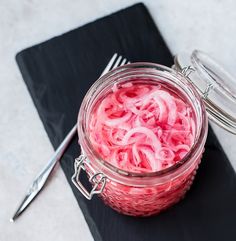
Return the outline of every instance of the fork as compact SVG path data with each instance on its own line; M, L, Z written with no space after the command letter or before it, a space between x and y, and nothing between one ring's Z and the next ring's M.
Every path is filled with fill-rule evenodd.
M45 185L48 179L54 168L58 162L61 158L76 133L77 125L75 124L68 134L66 136L54 153L46 165L36 177L28 190L26 195L13 216L9 221L14 222L23 212L33 200L39 193ZM110 60L100 76L100 77L119 66L130 63L126 60L128 59L122 57L122 56L115 53Z

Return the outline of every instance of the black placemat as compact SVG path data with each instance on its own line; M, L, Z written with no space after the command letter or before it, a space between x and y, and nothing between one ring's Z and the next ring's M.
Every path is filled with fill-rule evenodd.
M77 113L84 94L100 74L114 52L118 52L132 61L145 61L161 63L168 66L172 66L172 57L150 16L143 4L138 4L96 21L40 44L17 53L16 59L38 112L54 148L56 148L77 119ZM91 201L87 201L73 186L70 179L72 175L74 158L79 155L79 149L76 138L63 157L61 165L88 223L91 231L96 241L133 241L195 241L224 240L229 241L236 240L236 176L229 162L211 129L210 128L206 146L206 150L195 182L184 200L172 208L158 216L149 218L135 218L121 215L104 205L100 199L96 197ZM70 217L65 221L70 222Z

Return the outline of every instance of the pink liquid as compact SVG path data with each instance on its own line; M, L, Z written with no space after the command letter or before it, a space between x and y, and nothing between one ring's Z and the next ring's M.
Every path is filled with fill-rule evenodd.
M95 106L92 112L89 129L90 139L95 149L103 159L117 167L126 171L136 172L141 173L159 171L178 163L188 152L194 143L195 129L194 113L190 104L175 93L169 89L165 88L161 85L127 83L119 87L114 86L111 92L102 98ZM142 216L146 216L158 213L163 210L172 205L182 198L192 182L197 167L200 160L200 156L195 165L186 172L176 178L157 185L142 187L137 187L128 185L124 185L113 181L108 181L102 195L105 202L116 210L129 215Z

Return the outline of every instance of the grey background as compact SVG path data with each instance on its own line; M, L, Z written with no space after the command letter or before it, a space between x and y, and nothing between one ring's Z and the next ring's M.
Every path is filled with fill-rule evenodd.
M15 54L25 48L48 39L137 2L130 0L111 1L107 0L43 0L39 1L33 0L0 0L0 108L1 112L0 123L0 240L8 241L13 240L23 241L32 240L36 241L41 240L71 240L90 241L92 237L80 210L60 168L58 170L48 186L29 208L25 214L14 224L8 222L36 173L40 170L53 152L53 150L15 62ZM235 74L236 52L235 47L236 31L236 2L232 0L200 0L196 1L166 0L148 0L144 2L148 8L173 54L183 51L191 51L195 49L201 49L208 52L220 61L231 73ZM236 169L236 137L213 125L215 131L232 164Z

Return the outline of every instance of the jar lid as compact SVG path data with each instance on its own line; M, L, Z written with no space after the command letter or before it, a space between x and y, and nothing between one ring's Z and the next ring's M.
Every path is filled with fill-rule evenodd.
M191 55L185 53L179 54L175 57L174 61L175 65L175 69L183 74L193 85L197 90L200 95L204 101L209 118L217 124L230 132L236 135L236 81L230 74L225 71L223 67L207 54L203 52L198 50L194 50Z

